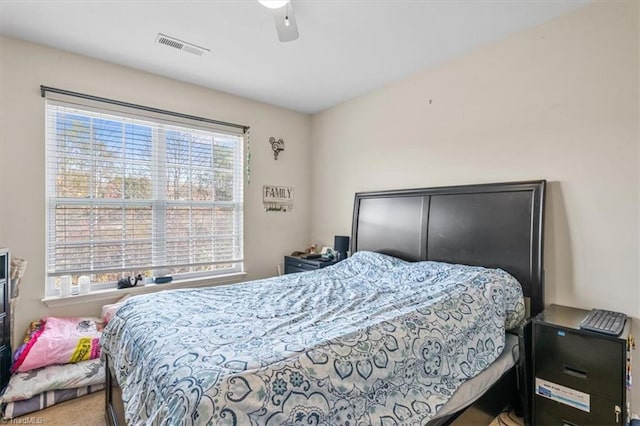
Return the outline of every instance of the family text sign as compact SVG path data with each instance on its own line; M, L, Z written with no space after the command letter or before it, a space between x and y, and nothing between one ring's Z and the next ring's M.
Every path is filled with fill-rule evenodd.
M265 211L281 211L285 212L293 209L294 188L288 187L265 185L263 187L263 200Z

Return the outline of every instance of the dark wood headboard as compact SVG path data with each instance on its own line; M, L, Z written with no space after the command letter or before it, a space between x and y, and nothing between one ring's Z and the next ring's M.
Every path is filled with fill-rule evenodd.
M544 309L543 228L544 224L545 180L535 181L457 186L355 193L351 245L351 251L369 250L387 254L411 261L430 260L503 269L511 274L521 283L525 297L530 298L530 314L535 315Z

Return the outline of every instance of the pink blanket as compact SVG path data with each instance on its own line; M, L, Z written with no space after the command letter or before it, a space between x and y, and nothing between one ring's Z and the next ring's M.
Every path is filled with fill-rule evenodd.
M72 363L98 358L100 354L100 339L102 332L102 325L99 319L91 317L81 318L67 318L47 317L43 319L44 327L34 333L29 341L19 354L10 371L23 372L50 365Z

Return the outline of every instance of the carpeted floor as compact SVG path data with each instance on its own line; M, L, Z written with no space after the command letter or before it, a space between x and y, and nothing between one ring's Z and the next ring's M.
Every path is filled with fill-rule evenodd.
M489 426L523 426L524 424L523 419L515 415L514 411L507 411L509 410L503 412L492 421Z
M13 419L6 423L17 424L41 424L47 426L105 426L105 394L103 390L83 397L61 403L37 412L31 413L24 416Z
M104 409L105 399L104 392L97 392L92 394L73 400L62 403L38 412L32 413L12 420L11 424L41 424L47 426L106 426ZM509 411L505 411L493 420L489 426L520 426L523 424L522 420Z

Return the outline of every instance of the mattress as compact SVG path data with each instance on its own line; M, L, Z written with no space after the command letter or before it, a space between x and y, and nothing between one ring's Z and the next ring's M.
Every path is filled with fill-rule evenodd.
M522 290L516 280L504 271L434 262L409 263L376 253L358 252L351 258L321 270L215 288L167 291L129 298L106 327L102 339L103 356L108 356L123 397L128 424L340 424L378 424L423 423L436 416L462 383L476 376L499 357L505 346L505 331L524 317Z
M443 418L460 410L472 404L478 399L498 380L517 363L519 356L519 351L518 336L507 332L506 337L504 350L494 362L474 377L466 381L461 385L447 402L438 412L436 418Z

